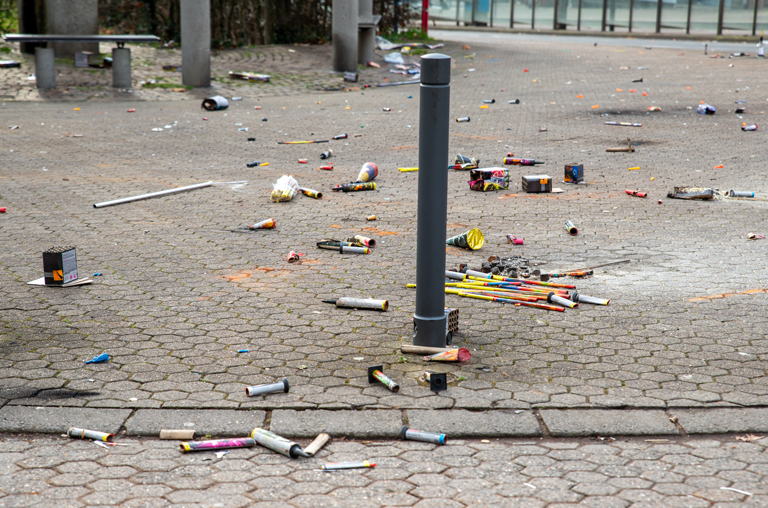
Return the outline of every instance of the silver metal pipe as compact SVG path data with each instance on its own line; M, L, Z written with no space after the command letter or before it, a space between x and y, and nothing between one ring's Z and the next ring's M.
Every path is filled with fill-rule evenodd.
M208 187L214 185L213 181L209 181L203 183L195 184L183 187L174 188L156 192L130 197L113 200L94 204L94 208L100 208L142 200L177 193L184 192L201 188Z

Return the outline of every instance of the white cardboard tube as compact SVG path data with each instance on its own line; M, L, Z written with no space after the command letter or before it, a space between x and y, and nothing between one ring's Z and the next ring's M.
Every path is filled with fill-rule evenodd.
M94 208L99 208L121 204L172 194L182 192L188 191L211 186L213 185L213 181L210 181L202 183L187 186L170 189L131 197L118 199L94 204Z

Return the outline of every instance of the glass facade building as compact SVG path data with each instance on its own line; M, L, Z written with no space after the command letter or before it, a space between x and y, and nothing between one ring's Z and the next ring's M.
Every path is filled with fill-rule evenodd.
M430 20L454 23L461 25L532 29L620 32L719 35L759 35L768 25L767 0L430 0Z

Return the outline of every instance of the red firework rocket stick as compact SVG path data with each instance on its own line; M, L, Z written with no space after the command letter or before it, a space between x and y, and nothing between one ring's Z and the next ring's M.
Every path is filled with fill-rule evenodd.
M323 143L327 143L330 141L328 140L312 140L310 141L280 141L276 143L279 144L304 144Z
M514 305L519 306L525 306L538 308L555 311L564 312L565 308L544 304L532 303L522 302L518 302Z
M643 198L647 197L647 193L639 191L635 191L627 189L626 188L625 193L629 195Z
M508 299L517 301L528 302L536 302L540 300L546 300L546 297L530 296L530 297L517 294L504 293L500 292L495 293L491 292L479 291L471 290L467 290L467 292L474 294L489 296Z
M565 308L550 305L527 302L522 302L505 298L494 297L462 292L456 292L460 296L474 298L503 303L510 303L523 306L528 306L550 310L563 312Z

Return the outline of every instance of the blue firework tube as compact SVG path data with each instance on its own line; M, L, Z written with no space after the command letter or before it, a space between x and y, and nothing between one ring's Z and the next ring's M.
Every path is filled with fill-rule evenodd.
M400 438L404 440L411 440L432 443L441 445L445 444L446 435L444 434L426 432L412 429L410 429L405 424L401 429L400 434Z

